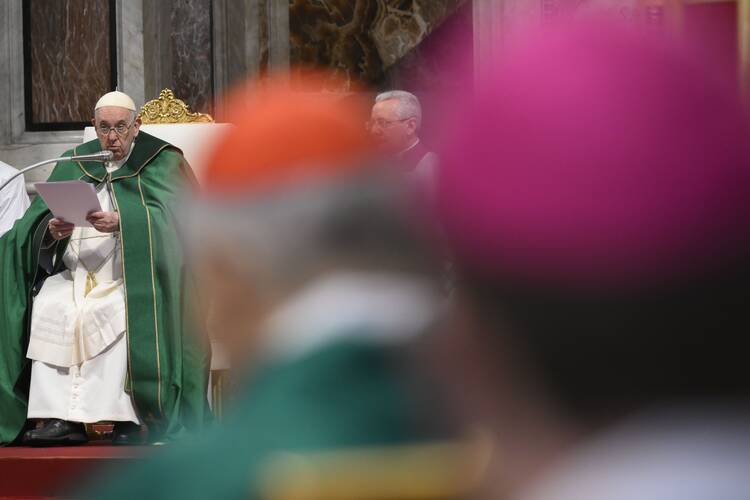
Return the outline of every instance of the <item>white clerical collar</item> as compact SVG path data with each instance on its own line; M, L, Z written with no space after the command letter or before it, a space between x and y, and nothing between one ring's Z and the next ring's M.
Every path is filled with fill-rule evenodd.
M414 142L409 146L397 154L399 158L406 154L409 151L413 149L420 143L420 139L416 138L415 142Z
M398 344L415 338L426 331L437 319L442 302L439 293L428 282L406 275L351 271L333 273L313 281L275 311L265 324L262 349L264 358L274 360L299 356L324 344L356 335L356 339L385 344Z
M116 161L110 161L105 163L105 166L108 173L112 173L124 165L127 161L133 150L135 146L135 140L131 145L130 149L127 155L123 159Z

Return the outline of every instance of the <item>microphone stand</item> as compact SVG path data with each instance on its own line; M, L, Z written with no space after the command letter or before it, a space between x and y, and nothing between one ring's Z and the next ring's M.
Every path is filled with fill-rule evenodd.
M39 162L27 167L20 170L14 174L3 183L0 186L0 191L12 182L12 181L26 172L33 170L37 168L51 163L55 163L59 161L66 161L71 159L71 157L59 157L61 158L50 159Z
M93 161L104 162L112 160L112 153L108 151L104 152L101 152L88 155L76 155L45 160L22 169L17 172L0 185L0 192L17 177L27 172L48 164L63 161Z

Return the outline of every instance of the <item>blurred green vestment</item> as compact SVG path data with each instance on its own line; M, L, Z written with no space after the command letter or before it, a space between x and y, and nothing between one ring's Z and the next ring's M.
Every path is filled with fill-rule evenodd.
M419 312L407 306L412 316L393 311L393 304L422 304L396 279L382 286L382 275L374 279L345 276L309 286L283 308L287 313L274 316L285 320L266 330L264 346L243 381L225 421L202 436L175 444L163 450L163 454L125 471L121 468L103 476L85 497L100 499L165 498L184 499L259 499L267 496L268 468L277 458L293 453L313 453L346 450L409 447L444 439L449 434L430 384L421 373L414 347L427 324L411 321ZM376 307L383 297L389 297L386 306Z

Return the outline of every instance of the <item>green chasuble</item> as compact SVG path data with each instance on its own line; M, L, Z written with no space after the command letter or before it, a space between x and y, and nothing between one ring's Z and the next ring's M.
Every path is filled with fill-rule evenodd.
M127 162L120 168L108 175L104 164L95 162L59 162L49 177L49 181L79 180L95 184L107 182L119 217L127 317L128 367L126 391L131 394L139 417L150 427L153 439L168 439L188 429L199 427L210 418L206 395L209 353L191 330L186 311L193 288L185 271L176 223L175 202L181 190L195 182L191 169L177 148L141 131ZM25 215L0 240L0 444L12 441L22 428L26 418L30 363L26 356L35 284L48 274L59 272L68 239L56 242L48 249L42 248L52 240L45 237L47 224L52 215L42 199L37 197ZM64 155L93 153L101 149L98 139L78 146ZM51 252L56 255L57 269L41 261L40 257Z
M266 364L243 387L234 406L222 424L201 435L171 446L159 456L124 470L119 466L108 473L99 474L87 493L70 495L75 498L90 498L100 500L151 499L262 499L266 467L282 452L311 452L408 446L430 443L453 434L436 424L442 414L429 388L410 370L411 360L403 355L405 346L389 346L358 339L367 335L354 332L347 338L332 342L292 359Z

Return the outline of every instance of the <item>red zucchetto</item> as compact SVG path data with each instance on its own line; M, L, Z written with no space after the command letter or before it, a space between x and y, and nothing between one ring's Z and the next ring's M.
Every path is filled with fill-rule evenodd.
M372 149L363 125L362 110L366 106L351 95L344 99L341 95L321 93L321 80L312 75L295 81L293 90L285 79L275 76L261 84L255 83L236 89L227 101L228 121L236 126L220 139L210 157L202 179L203 194L210 197L234 196L265 191L291 183L312 182L321 177L344 175L362 168Z

